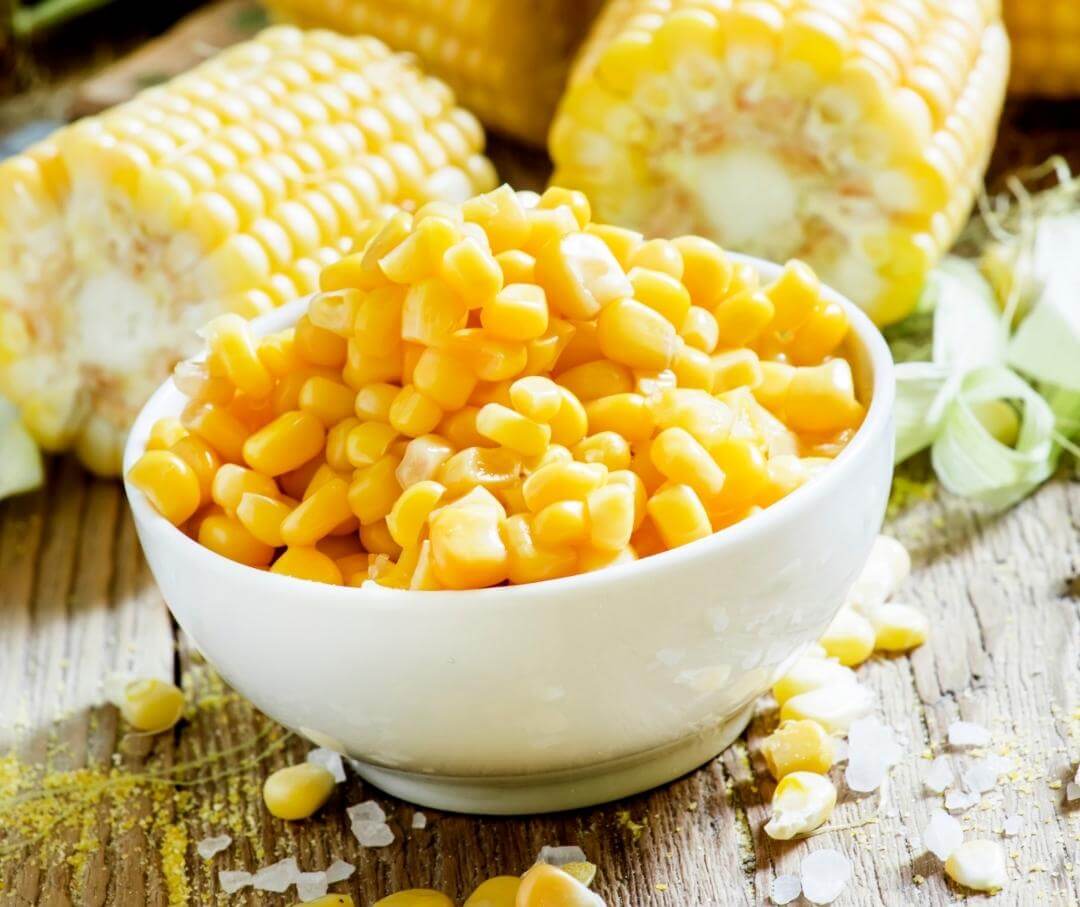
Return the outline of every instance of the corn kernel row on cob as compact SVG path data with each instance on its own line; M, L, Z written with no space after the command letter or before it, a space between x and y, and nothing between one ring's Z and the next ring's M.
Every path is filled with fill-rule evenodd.
M416 53L424 65L453 88L462 104L477 114L488 127L542 146L573 55L600 7L601 0L464 0L452 3L433 0L265 0L273 14L302 26L331 28L347 34L369 34L387 42L394 49Z
M1009 87L1011 93L1022 95L1039 95L1055 97L1070 97L1080 94L1080 5L1072 0L1054 0L1050 2L1034 3L1029 0L1003 0L1003 14L1013 50Z
M810 263L826 282L849 295L881 324L897 320L913 307L927 270L955 237L969 211L986 164L1003 97L1008 65L1008 41L992 4L974 0L614 0L603 11L575 63L549 137L557 183L587 191L600 217L654 234L699 232L731 248L779 261L796 255Z
M462 199L493 184L492 166L482 154L483 131L472 115L455 106L450 90L377 41L281 26L272 29L118 108L62 129L45 142L0 165L0 392L19 407L22 420L45 450L75 449L88 467L105 475L119 471L121 443L134 412L180 357L190 354L196 328L224 309L249 317L316 289L319 270L352 250L363 224L390 204L418 204L433 199Z

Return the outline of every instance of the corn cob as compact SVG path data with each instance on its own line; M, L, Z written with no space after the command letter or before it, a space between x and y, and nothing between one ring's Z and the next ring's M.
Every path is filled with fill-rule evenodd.
M227 51L166 85L147 90L125 105L65 128L25 153L0 164L0 393L17 405L23 422L44 450L74 449L89 468L104 475L118 472L123 438L137 407L194 346L196 328L223 310L249 317L315 290L320 269L351 251L366 220L393 204L414 205L436 199L461 200L493 184L494 171L482 152L483 131L472 115L454 105L450 90L377 41L280 26Z
M1003 15L1013 48L1013 56L1009 87L1011 93L1022 95L1039 95L1057 97L1068 97L1080 94L1080 5L1073 0L1058 0L1052 3L1033 3L1029 0L1003 0Z
M575 63L549 137L556 183L587 191L600 217L653 234L700 233L738 250L781 261L795 255L809 262L822 277L864 307L880 324L895 321L912 309L928 269L952 242L969 211L986 164L1003 97L1009 44L992 4L966 0L615 0L601 14Z
M475 112L488 127L541 146L565 81L571 58L601 4L600 0L464 0L452 3L413 0L265 0L274 15L302 26L331 28L347 34L369 34L387 42L394 49L416 53L424 65L453 88L463 105Z

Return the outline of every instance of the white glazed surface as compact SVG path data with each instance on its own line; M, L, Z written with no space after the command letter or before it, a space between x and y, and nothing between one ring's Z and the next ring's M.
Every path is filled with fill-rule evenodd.
M200 546L159 516L140 492L126 486L139 536L156 581L178 622L229 683L279 722L365 762L412 772L463 777L522 776L592 766L648 751L714 728L766 690L783 665L824 630L863 563L882 522L892 472L894 387L891 357L878 331L854 305L832 293L846 307L852 324L854 350L872 397L865 422L847 448L820 476L765 511L707 538L632 564L539 584L460 592L406 592L368 584L362 590L317 584L243 567ZM133 427L125 452L125 473L141 454L154 420L179 413L186 401L169 380L148 402ZM301 300L256 321L256 332L268 333L291 325L306 307ZM769 280L777 266L746 258Z

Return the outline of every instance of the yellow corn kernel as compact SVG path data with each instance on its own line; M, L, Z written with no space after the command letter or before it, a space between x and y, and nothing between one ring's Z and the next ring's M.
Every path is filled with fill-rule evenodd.
M535 271L535 282L543 288L551 310L568 319L592 319L608 304L632 295L632 288L622 268L605 243L599 238L586 233L573 232L547 244L536 252Z
M401 389L396 385L385 383L373 383L365 386L357 391L354 408L357 417L362 421L375 420L389 423L390 408Z
M380 287L363 294L357 304L354 312L350 335L357 351L368 356L385 357L401 347L405 293L404 289L399 287Z
M572 392L583 404L599 398L633 391L634 381L632 373L624 365L604 359L599 359L578 365L563 372L557 377L557 383Z
M797 835L808 833L824 824L832 813L836 803L836 789L830 780L824 775L801 771L797 771L783 777L778 784L772 797L772 816L764 828L767 835L776 840L789 840Z
M257 349L259 359L274 378L280 378L295 371L301 367L300 360L296 353L292 329L264 336L259 339Z
M725 473L714 461L705 447L683 428L675 427L662 430L652 441L650 455L655 466L669 481L690 486L702 497L711 498L719 494L725 485Z
M681 280L689 292L694 305L712 309L727 291L731 278L733 269L730 261L719 246L709 240L696 236L683 236L672 240L672 245L680 254L683 265Z
M125 685L117 704L124 719L137 731L153 734L160 733L173 727L182 717L185 702L182 691L173 684L156 678L148 678L133 681Z
M757 339L773 320L774 314L774 306L772 300L763 292L754 290L740 292L726 298L713 308L712 312L717 324L719 344L724 347L744 347Z
M463 494L475 486L481 486L488 489L504 488L516 482L521 473L522 464L520 455L504 448L483 448L474 446L466 448L451 456L440 466L436 477L439 482L444 485L451 496Z
M504 183L490 192L473 197L462 204L462 213L466 221L480 225L489 238L493 252L498 253L507 249L520 247L528 236L529 228L524 209L514 190Z
M552 432L551 441L566 447L571 447L577 444L587 433L589 426L589 418L584 406L574 394L565 388L561 388L560 394L562 401L558 413L549 422Z
M243 458L243 450L249 435L249 429L225 408L214 404L188 405L181 414L181 422L191 433L198 436L213 448L222 459L231 462L241 462Z
M357 468L369 466L386 455L392 444L400 436L392 425L377 421L358 423L350 432L346 441L346 455L348 464Z
M820 283L816 275L809 266L799 260L792 260L787 263L779 276L763 290L773 304L775 312L770 328L781 335L793 333L808 320L816 306L820 293Z
M624 483L609 483L603 487L590 492L586 499L586 506L589 529L589 543L596 550L619 552L627 547L635 527L635 490Z
M795 372L795 367L786 363L770 361L760 361L761 379L757 385L752 388L755 398L762 406L775 413L782 410L788 389Z
M867 619L850 607L842 607L818 642L831 657L835 657L842 665L849 666L858 665L870 657L874 650L875 638L874 628Z
M531 284L512 283L503 287L498 293L483 304L481 311L481 325L491 335L502 339L523 341L535 339L543 335L548 327L548 308L544 291L541 287Z
M373 555L383 555L393 559L399 558L403 549L394 541L384 520L379 520L359 527L359 539L365 549Z
M332 773L322 766L307 762L277 770L266 778L263 788L263 798L268 811L277 818L288 820L297 820L310 817L324 805L333 792L336 783Z
M322 451L325 438L325 430L321 421L312 414L301 411L292 411L283 414L247 438L242 447L243 459L254 469L269 476L277 476L296 469L316 456Z
M461 237L459 224L440 216L430 216L414 222L414 227L411 233L378 260L379 267L389 280L399 284L414 284L437 273L444 255Z
M820 433L833 432L857 426L862 417L863 409L855 397L853 378L850 365L845 359L834 359L815 367L797 367L788 387L784 402L787 425L795 431Z
M248 491L244 492L236 508L236 517L252 536L264 544L276 548L285 545L281 532L282 521L293 511L290 504L276 497Z
M551 208L541 208L525 204L526 220L529 226L529 233L521 248L530 254L537 255L540 250L550 245L556 245L558 240L565 236L576 235L579 225L573 212L568 206L562 205Z
M522 250L510 249L496 255L495 259L501 271L502 277L501 284L531 284L535 283L535 258Z
M189 435L177 441L170 447L171 451L187 463L194 471L199 482L200 494L200 501L203 505L210 500L213 480L221 464L220 456L205 441L194 435Z
M689 485L675 484L662 489L650 497L646 509L665 545L670 549L708 536L712 531L707 513L695 491Z
M727 479L724 488L715 504L717 508L732 511L747 507L761 494L769 479L767 460L759 447L750 441L734 437L728 437L710 445L708 449L713 460L724 473Z
M680 328L686 319L691 306L690 294L678 279L666 273L641 267L632 267L627 275L633 289L633 298L662 315L676 328Z
M182 360L173 368L173 381L178 389L193 401L223 405L229 404L234 395L235 389L229 380L216 370L212 375L209 363L205 361L197 362Z
M320 471L325 464L324 458L317 456L291 471L281 474L277 479L280 487L285 494L294 499L302 499L306 493L313 479Z
M815 657L803 657L794 663L783 676L774 683L772 690L779 706L795 696L822 688L856 683L856 676L852 670L831 659Z
M729 435L733 421L733 415L729 406L700 389L673 388L662 391L648 401L657 425L662 428L680 427L686 430L708 449Z
M182 458L170 450L150 450L143 454L128 472L127 478L130 483L144 493L154 508L174 525L179 525L191 517L198 509L202 499L199 479L192 467Z
M591 435L574 446L573 453L575 459L588 463L601 463L610 470L627 470L631 462L631 448L625 437L614 431L602 431Z
M762 373L761 364L756 353L752 349L743 348L716 354L711 357L714 378L713 391L718 394L731 389L744 386L752 389L762 382Z
M402 490L394 474L400 462L396 456L388 454L370 466L357 470L348 490L348 502L352 511L359 520L362 527L382 520L391 512L393 505Z
M507 276L501 260L469 236L448 249L442 257L438 275L466 304L470 309L479 308L494 297L506 283L521 282L510 280ZM515 253L502 253L509 256Z
M655 428L655 418L646 398L637 393L620 393L593 400L585 404L589 427L595 432L613 431L621 435L630 442L645 440L651 436Z
M672 323L656 311L633 299L622 298L608 304L601 312L597 322L597 340L605 357L633 368L657 370L665 369L670 365L675 352L677 333Z
M216 471L211 486L211 499L231 516L235 516L242 497L248 492L272 498L280 497L278 487L273 478L256 471L233 464L224 464Z
M538 457L528 458L522 461L523 475L528 475L537 470L553 463L564 463L571 462L574 458L569 449L560 444L552 444Z
M237 314L225 314L213 319L206 327L211 352L222 365L226 376L236 388L254 397L265 397L273 387L273 378L260 359L246 321Z
M482 381L497 382L513 378L520 374L527 364L528 354L525 343L497 338L481 328L466 328L456 332L446 347L469 365L477 377Z
M408 441L396 472L396 478L403 489L407 489L416 483L434 478L442 464L455 452L454 447L448 440L436 434L427 434Z
M711 311L701 306L693 305L690 309L680 328L679 333L689 346L706 353L712 353L719 341L719 328L715 317Z
M347 363L340 373L344 382L357 391L371 384L400 381L403 372L404 358L402 346L396 346L393 351L383 355L366 354L359 350L354 336L347 343Z
M507 549L500 535L498 514L486 508L464 505L459 501L438 510L429 517L431 549L435 572L441 584L450 589L476 589L498 584L507 578L509 565Z
M250 430L254 431L264 426L277 414L271 398L253 398L238 391L226 409Z
M310 901L294 903L293 907L355 907L355 903L351 895L345 894L328 894Z
M343 571L331 557L313 547L291 546L273 563L271 573L333 585L344 585Z
M579 227L583 229L588 225L591 217L591 207L585 194L579 191L555 186L551 186L542 193L537 203L537 207L543 209L551 209L564 205L571 210Z
M325 456L328 465L336 471L346 471L353 465L348 458L348 438L352 430L361 424L360 419L350 416L335 424L327 433L325 447Z
M298 398L299 408L316 416L325 427L329 428L354 412L355 392L347 385L319 376L313 376L306 381L301 388Z
M680 340L671 363L671 370L676 378L676 384L680 387L691 389L700 389L710 392L714 391L714 365L708 354L686 344Z
M424 480L412 484L405 488L395 502L386 519L386 525L395 542L404 548L414 547L418 544L428 516L435 508L446 493L446 488L437 482L430 480Z
M497 403L490 403L483 406L477 415L476 426L480 434L496 443L526 456L537 456L543 453L551 439L551 427L534 421L507 407Z
M480 407L490 403L497 403L507 406L512 405L509 389L512 381L503 381L499 382L483 382L478 384L469 400L469 404Z
M311 299L308 308L308 317L315 326L332 332L343 337L348 337L353 331L357 312L364 297L359 291L347 289L328 292L320 292Z
M540 423L548 422L557 416L562 405L562 399L559 388L551 379L537 375L518 379L509 386L509 396L513 408L527 418Z
M681 253L673 242L665 239L650 239L635 248L628 257L626 264L628 272L636 267L662 273L680 281L683 275L684 265ZM632 282L634 278L628 273Z
M820 362L832 354L847 335L849 324L846 313L838 302L821 302L808 319L797 331L785 348L786 355L793 364L801 366Z
M589 525L585 503L577 500L562 500L548 505L535 514L531 523L533 539L538 546L554 548L580 545L589 539Z
M522 878L515 907L547 907L554 904L560 907L603 907L603 900L571 875L554 866L544 863L538 863L528 870Z
M417 389L414 385L405 385L397 394L391 406L389 414L390 424L399 432L410 437L415 437L432 432L442 419L443 412L436 403Z
M454 907L452 899L441 893L430 889L409 889L390 895L375 902L371 907Z
M607 477L607 485L621 484L629 488L633 496L634 523L633 528L635 532L639 529L647 516L646 509L648 494L641 478L630 468L612 470Z
M166 450L170 448L177 442L189 434L187 430L181 423L179 419L172 417L158 419L152 427L146 445L146 450Z
M458 409L465 405L476 386L478 380L468 365L456 356L445 350L427 347L420 355L413 370L412 381L416 388L444 410L449 411Z
M302 547L312 546L339 525L353 516L348 500L349 486L344 480L334 477L322 483L317 490L299 504L281 524L281 533L286 545Z
M631 259L634 253L643 243L643 235L639 232L609 224L591 223L584 229L588 234L596 236L603 241L623 268L629 268Z
M449 285L438 279L428 279L408 288L402 310L401 338L405 340L429 346L443 345L454 332L465 327L468 317L468 309L465 301L452 290Z
M784 722L763 741L761 749L770 773L778 780L794 772L808 772L826 774L835 761L835 746L831 737L818 723L807 720Z
M925 614L906 604L891 602L886 602L871 610L868 616L875 633L875 650L894 652L907 651L924 643L927 639L929 628Z
M346 340L330 331L315 326L306 315L297 320L294 330L294 348L300 358L313 365L331 367L340 367L346 361Z
M530 511L536 513L553 503L566 500L584 501L589 493L603 485L607 474L607 468L598 463L580 463L572 461L551 463L534 471L524 480L522 488L525 501Z
M250 566L263 567L270 563L274 554L274 549L255 538L239 521L224 514L214 514L201 521L198 531L198 540L200 544L224 557Z
M508 554L508 578L515 584L536 582L568 575L574 572L577 565L577 555L572 548L550 549L538 546L533 536L529 517L524 514L515 514L502 522L502 535Z
M464 907L515 907L517 893L521 884L521 878L514 876L496 876L485 881L479 885L465 901Z

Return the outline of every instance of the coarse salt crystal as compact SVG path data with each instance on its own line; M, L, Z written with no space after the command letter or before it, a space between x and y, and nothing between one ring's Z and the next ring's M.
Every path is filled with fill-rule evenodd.
M959 747L976 746L984 746L990 742L990 733L988 729L978 724L962 721L955 721L948 726L948 740L950 745Z
M1078 784L1073 780L1066 785L1066 798L1067 802L1072 802L1080 799L1080 784Z
M584 852L580 847L571 845L563 845L561 846L546 846L542 847L535 861L537 863L545 863L559 867L571 862L586 862L587 858Z
M320 747L312 750L307 754L306 761L326 768L334 778L335 782L341 783L346 780L342 757L339 753L332 750Z
M848 760L849 749L847 741L842 738L834 738L833 742L834 750L834 764L839 764Z
M839 851L832 849L823 849L814 852L804 858L800 867L802 891L807 900L815 904L828 904L837 898L850 879L852 869L850 861Z
M411 822L411 827L416 830L426 829L428 820L425 814L421 812L418 812L413 815Z
M773 903L779 905L785 905L798 898L802 890L801 880L798 876L791 874L778 876L772 880L770 887L770 897Z
M1014 814L1007 817L1004 821L1002 830L1004 835L1008 837L1016 836L1021 831L1023 822L1022 816Z
M923 777L924 785L933 792L941 793L954 782L955 778L953 771L950 765L948 757L944 756L938 756L932 761L928 770Z
M208 837L197 842L196 849L199 856L205 860L209 860L215 855L229 847L232 842L232 838L228 835L222 835L214 837Z
M984 793L994 788L1001 774L1011 769L1012 765L1011 761L1000 756L992 755L973 763L963 772L962 777L965 787L969 790Z
M365 847L384 847L394 842L394 833L385 822L380 822L359 820L352 822L351 829L358 842Z
M224 870L219 872L218 877L220 887L225 894L231 894L251 885L253 880L252 874L245 871L234 871Z
M889 768L901 761L902 751L895 739L893 729L883 724L876 716L871 715L852 722L848 735L848 764L845 773L845 781L851 791L867 793L879 789Z
M297 894L301 902L307 902L323 897L327 893L329 881L326 871L304 872L299 873L296 880Z
M351 822L365 821L370 822L384 822L386 819L386 814L376 801L372 800L367 800L349 807L346 811Z
M300 872L295 858L287 858L257 871L252 879L252 887L258 890L280 893L284 892L290 885L294 884Z
M929 823L923 831L922 838L923 846L943 862L963 843L963 829L957 820L942 810L937 809L932 813Z
M946 794L945 801L945 805L948 810L957 812L961 812L966 810L977 804L981 798L980 793L955 789L950 791Z
M349 879L355 871L354 865L340 859L336 859L326 870L327 882L331 884Z

